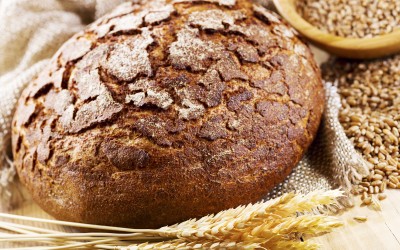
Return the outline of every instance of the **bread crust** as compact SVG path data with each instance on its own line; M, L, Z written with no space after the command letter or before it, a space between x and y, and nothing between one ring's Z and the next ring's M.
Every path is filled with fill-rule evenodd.
M49 65L24 91L19 101L12 125L12 140L15 165L21 180L31 192L34 199L44 210L59 219L91 223L146 228L157 227L212 213L258 200L286 177L302 157L316 135L323 109L324 96L320 73L309 49L297 36L296 32L271 12L242 0L206 0L202 1L149 1L141 5L126 3L73 37L60 48Z

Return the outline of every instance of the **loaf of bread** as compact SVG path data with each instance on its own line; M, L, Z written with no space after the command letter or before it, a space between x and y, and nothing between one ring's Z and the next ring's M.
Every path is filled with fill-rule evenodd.
M297 36L296 32L285 24L274 14L246 0L179 0L171 1L151 0L142 4L126 3L77 34L63 45L43 72L24 90L15 113L12 130L13 155L20 179L30 191L35 201L48 213L59 219L89 223L150 228L178 222L258 200L286 177L303 156L316 134L323 109L323 90L319 70L308 47Z

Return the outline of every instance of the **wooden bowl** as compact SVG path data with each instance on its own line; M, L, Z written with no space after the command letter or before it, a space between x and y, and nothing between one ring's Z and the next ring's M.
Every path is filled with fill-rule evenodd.
M371 38L348 38L336 36L322 31L305 20L300 15L296 10L296 0L273 0L276 7L279 12L283 17L288 22L300 33L312 43L328 52L342 57L360 59L365 59L381 57L399 52L400 52L400 28L388 34L378 36Z

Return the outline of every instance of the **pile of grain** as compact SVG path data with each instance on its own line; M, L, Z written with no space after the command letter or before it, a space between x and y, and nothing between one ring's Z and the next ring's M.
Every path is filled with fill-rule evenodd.
M365 204L371 203L372 194L379 194L378 199L384 199L385 195L381 193L387 188L400 188L400 151L399 147L400 125L400 54L388 58L371 61L358 62L341 59L332 59L323 66L324 79L329 81L336 82L340 94L342 98L342 106L339 119L343 126L347 135L354 144L356 148L371 165L369 176L362 181L354 190L354 194L361 194Z
M297 0L297 11L311 24L328 33L343 37L362 38L368 38L389 33L400 27L400 0Z

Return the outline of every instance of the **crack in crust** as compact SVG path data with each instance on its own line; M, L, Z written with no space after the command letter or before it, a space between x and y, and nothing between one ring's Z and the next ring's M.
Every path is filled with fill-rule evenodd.
M307 46L274 14L245 0L180 0L172 1L152 0L140 4L126 3L76 35L59 50L48 67L27 87L20 99L13 122L13 152L17 168L22 180L29 188L37 201L51 213L62 219L104 224L155 227L202 215L258 199L286 176L301 158L316 134L323 108L323 91L319 71ZM166 213L158 217L159 206ZM100 216L106 209L110 214Z

